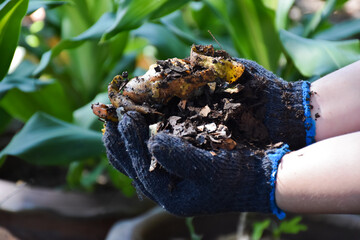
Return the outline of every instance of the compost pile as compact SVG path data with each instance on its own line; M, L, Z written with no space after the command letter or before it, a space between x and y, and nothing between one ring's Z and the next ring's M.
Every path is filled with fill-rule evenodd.
M134 109L142 113L154 133L164 131L184 139L197 147L212 151L216 154L217 149L224 149L231 150L243 145L263 146L271 143L266 128L263 123L263 118L265 111L264 105L265 100L261 90L265 84L262 78L250 73L252 69L244 68L240 74L235 72L230 76L231 80L227 80L223 70L228 72L223 60L233 61L230 65L236 60L222 50L215 51L212 46L202 46L198 45L192 47L201 54L192 59L192 55L186 59L171 59L158 61L144 76L133 78L127 84L132 87L124 90L124 83L120 84L118 79L110 83L117 88L118 96L111 106L97 105L93 108L94 113L105 120L115 119L108 117L116 112L115 108L120 108L125 112ZM178 89L187 89L196 85L193 90L179 93ZM156 75L156 81L149 79L149 75ZM109 91L110 100L114 99L114 93ZM136 88L141 85L141 91ZM205 60L202 56L210 57ZM127 78L127 73L122 75ZM151 86L146 84L152 82ZM154 81L157 85L154 88ZM131 105L135 104L138 108Z

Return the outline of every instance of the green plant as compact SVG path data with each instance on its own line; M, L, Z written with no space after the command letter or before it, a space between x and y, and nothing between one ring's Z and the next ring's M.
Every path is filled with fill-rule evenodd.
M270 226L271 222L271 220L269 219L265 219L264 221L258 222L253 223L253 229L251 239L254 240L258 240L262 237L265 230Z
M299 222L303 219L299 216L298 216L296 217L295 217L290 220L281 221L278 225L271 225L271 222L272 223L270 219L266 219L263 221L259 222L255 222L253 225L253 230L251 238L253 240L258 240L262 237L265 230L269 230L273 239L280 239L281 235L284 234L296 234L300 232L301 231L305 231L307 230L307 226Z
M175 57L183 58L188 55L191 44L217 44L208 33L209 29L225 49L233 55L254 60L288 80L312 77L316 78L339 68L360 58L360 50L359 39L348 40L360 34L359 20L350 20L334 25L329 19L331 13L342 8L345 1L328 0L323 8L314 14L303 16L302 21L292 21L288 16L294 0L265 1L237 0L220 1L214 0L193 1L187 0L176 1L166 0L155 1L145 0L70 0L66 1L24 0L0 0L0 51L2 55L0 62L0 131L6 131L8 124L15 118L25 125L0 153L0 166L8 155L14 155L34 164L68 166L68 186L92 190L97 177L106 172L115 187L122 189L130 189L128 179L105 164L105 152L101 139L101 131L102 125L91 112L90 102L107 102L106 86L113 76L125 70L132 76L142 73L147 66L156 59ZM26 53L20 65L12 73L7 72L17 46L22 46ZM30 14L41 7L45 9L46 18L39 20L31 20ZM124 190L128 195L134 190Z
M187 217L186 220L186 224L189 230L190 234L191 240L200 240L203 238L200 235L196 234L195 229L193 223L193 217Z

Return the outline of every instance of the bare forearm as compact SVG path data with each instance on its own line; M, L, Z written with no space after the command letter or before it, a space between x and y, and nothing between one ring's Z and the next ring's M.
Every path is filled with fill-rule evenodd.
M316 134L315 139L318 141L331 137L353 132L360 130L360 60L350 65L332 73L312 83L311 90L313 93L311 99L311 103L313 107L312 112L312 118L316 120Z
M348 134L324 140L297 151L292 152L284 156L279 166L276 185L276 201L278 206L285 211L303 213L360 213L360 132Z

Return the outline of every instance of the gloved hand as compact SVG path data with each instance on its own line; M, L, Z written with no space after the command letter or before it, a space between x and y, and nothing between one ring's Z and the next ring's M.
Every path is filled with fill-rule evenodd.
M109 160L113 166L133 179L135 187L167 210L177 215L190 216L194 215L241 211L272 212L280 218L284 217L284 213L276 206L274 193L276 174L279 161L288 150L287 145L282 145L266 149L260 149L242 146L238 145L236 149L231 151L221 150L215 153L197 148L177 137L164 133L159 133L149 139L149 129L143 117L138 112L126 112L119 123L107 122L105 133L103 137ZM148 171L152 160L157 160L158 166L152 171Z
M268 130L270 138L274 143L279 142L286 142L293 150L301 148L314 142L315 132L315 121L311 118L310 91L310 83L305 81L299 81L290 83L283 80L253 61L237 58L236 60L240 62L245 66L245 70L241 78L249 82L248 86L252 88L253 92L257 95L265 96L265 112L263 122Z

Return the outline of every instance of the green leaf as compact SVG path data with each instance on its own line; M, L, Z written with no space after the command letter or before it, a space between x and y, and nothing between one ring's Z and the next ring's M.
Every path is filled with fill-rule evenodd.
M305 37L309 36L311 33L315 32L315 31L322 21L328 18L328 17L332 12L336 4L336 1L338 0L327 0L326 4L319 10L315 13L309 22L305 27L302 36Z
M24 77L30 77L36 66L35 65L35 64L28 60L23 60L12 73L7 76Z
M200 235L196 234L193 223L193 217L187 217L186 220L186 224L189 230L191 238L191 240L200 240L203 238Z
M290 8L292 7L295 1L296 0L279 0L276 12L276 18L275 20L276 24L275 24L278 31L281 29L286 29L288 24L289 16L288 18Z
M36 0L30 0L29 3L26 15L28 15L32 13L38 9L40 8L49 9L50 9L61 6L68 3L67 1L54 1Z
M101 162L99 162L96 167L89 172L85 173L84 175L84 171L81 179L80 182L83 187L89 191L93 190L93 188L99 176L101 175L108 164L103 161Z
M155 11L152 13L150 19L155 19L160 18L169 14L181 8L191 0L180 0L172 1L174 0L169 0L160 7Z
M159 0L155 1L141 0L127 0L119 7L117 12L115 21L111 27L105 32L102 38L102 42L108 40L114 36L121 31L134 29L138 27L151 17L151 14L155 14L154 12L156 11L169 0Z
M315 40L316 39L329 40L339 40L348 38L356 35L360 33L360 19L353 19L355 20L350 20L342 22L336 24L332 27L318 33L314 35Z
M25 60L18 66L12 74L8 74L4 79L4 80L0 82L0 101L4 95L10 90L16 88L24 92L33 92L38 90L42 88L42 87L53 83L54 81L50 79L45 80L32 78L29 77L33 71L35 67L35 65L30 62L26 60Z
M118 34L109 41L107 41L106 48L107 52L105 53L107 58L106 63L110 63L109 64L105 64L103 65L106 70L107 73L111 71L113 71L114 68L118 63L120 61L123 59L125 50L128 44L130 35L130 32L126 31L119 34ZM116 74L111 76L112 77L106 80L110 81Z
M109 104L108 93L101 93L96 96L94 100L80 108L74 111L73 115L74 123L75 124L81 127L86 128L97 130L99 130L103 124L99 121L97 116L93 113L91 108L91 104L101 102L99 103Z
M214 12L221 21L223 21L223 26L226 27L231 36L233 42L240 57L251 59L257 62L269 70L276 71L281 50L280 42L276 33L275 22L275 12L264 6L261 1L243 0L226 1L210 0L205 0L205 2Z
M218 17L215 14L215 17L208 17L210 16L214 16L214 12L209 5L203 2L199 1L194 1L189 4L189 8L186 8L184 13L184 19L188 25L192 25L196 26L196 30L203 36L207 36L210 37L208 31L209 29L218 39L220 35L221 36L228 35L227 29L222 25L224 25L222 21L219 21Z
M113 185L122 192L125 196L130 197L134 196L134 195L136 191L132 184L132 180L130 178L116 170L115 168L110 165L108 165L108 168L107 168L110 179Z
M253 230L251 238L253 240L260 240L262 236L264 231L270 226L271 220L269 219L267 219L261 222L254 222L253 225Z
M209 41L206 42L202 40L197 36L196 37L194 33L184 21L183 17L180 11L177 11L167 16L162 18L160 21L165 27L173 33L179 38L187 44L189 45L194 44L208 44Z
M23 92L18 89L12 89L1 99L0 104L9 114L18 119L25 122L34 114L38 111L42 111L60 119L71 122L72 118L73 107L67 95L64 91L62 86L56 81L52 84L47 85L41 87L38 91L32 92Z
M282 0L270 0L272 1L266 0L261 0L262 4L267 8L272 9L270 10L276 11L276 10L278 6L278 2Z
M165 59L174 57L183 58L189 56L190 50L189 46L180 41L174 34L165 27L161 25L152 23L145 23L141 27L131 32L136 36L146 38L151 44L157 47L158 51L157 57L160 59Z
M342 6L349 0L337 0L336 4L335 9L338 10L344 7Z
M35 69L33 74L34 76L38 75L49 65L50 61L62 51L66 49L75 48L83 44L87 40L99 40L107 28L111 26L112 22L114 21L115 15L112 13L106 13L102 15L98 21L88 29L81 34L77 36L70 39L65 39L59 42L55 47L43 54L39 66Z
M0 60L0 82L7 73L14 54L15 49L16 49L20 33L21 23L22 19L25 15L28 4L28 0L7 0L0 4L0 51L1 55Z
M288 234L297 234L301 231L305 231L307 230L307 226L303 224L299 224L302 219L302 217L298 216L299 217L294 217L293 219L286 221L282 221L279 226L273 230L273 235L275 238L279 238L283 233Z
M0 153L0 162L3 161L6 155L12 155L23 159L33 164L48 165L70 164L72 161L79 160L100 155L105 152L101 138L101 133L85 129L62 121L43 113L36 113L25 125L20 132L16 134L8 145Z
M14 88L16 88L24 92L33 92L38 90L42 87L53 83L53 81L51 80L46 80L46 81L38 79L32 78L22 77L10 76L6 76L3 81L0 82L0 101L4 95L10 90Z
M316 40L303 38L281 29L280 34L280 39L287 53L290 57L297 68L303 76L310 77L314 75L323 75L331 72L354 62L360 59L360 44L359 40L337 41Z
M0 134L3 133L6 128L11 121L12 119L11 115L8 114L4 109L0 107Z
M73 161L75 162L71 162L69 166L66 178L68 184L71 189L75 188L79 186L81 181L82 174L85 166L83 161Z

